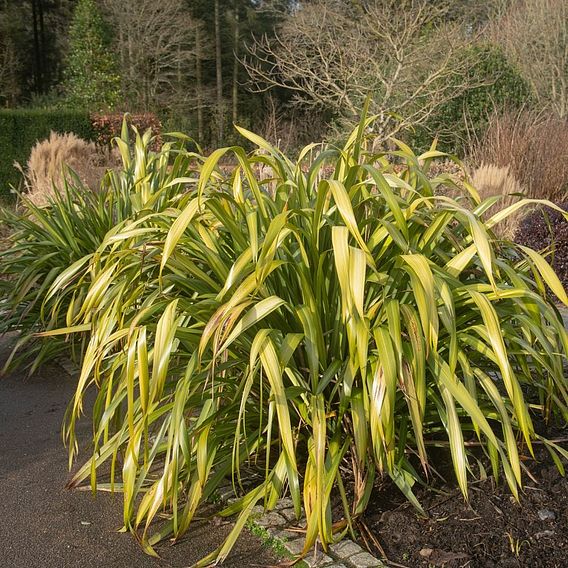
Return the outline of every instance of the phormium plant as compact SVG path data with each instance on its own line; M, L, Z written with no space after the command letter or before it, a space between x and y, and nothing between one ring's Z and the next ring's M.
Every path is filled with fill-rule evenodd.
M150 554L160 539L184 535L198 510L227 476L242 497L220 514L239 514L227 541L199 564L225 559L256 504L270 508L288 491L299 516L303 507L307 520L304 553L318 540L324 548L353 529L353 522L366 508L376 477L388 475L419 510L412 485L429 472L430 445L448 440L459 486L467 497L468 463L467 441L476 439L489 457L495 478L502 473L515 496L522 483L519 444L531 451L533 440L540 439L554 456L568 452L535 433L534 415L567 420L568 392L563 366L568 344L560 313L547 295L546 284L563 303L568 301L565 291L547 262L531 249L497 239L491 227L529 201L520 201L483 222L482 215L496 200L480 202L474 187L460 200L437 194L436 189L450 180L427 175L430 162L442 154L434 150L416 157L402 142L389 154L370 154L364 132L372 119L364 120L342 148L310 146L293 162L252 132L238 131L260 149L248 155L239 147L218 149L199 165L199 175L142 173L139 179L159 193L172 186L185 190L157 209L150 203L108 233L82 269L90 284L63 330L46 333L86 333L87 341L77 391L69 409L66 433L73 459L77 448L75 429L88 389L95 389L93 453L71 482L73 487L89 479L93 489L124 492L124 523ZM76 265L60 273L45 298L49 303L71 293L80 278ZM271 169L272 177L259 183L256 174L259 163ZM332 516L332 496L343 504L342 515ZM131 157L134 168L148 158L142 150ZM110 480L101 479L100 468L110 464ZM226 156L233 160L233 168L218 167ZM251 470L261 475L251 485ZM154 524L166 512L168 521Z

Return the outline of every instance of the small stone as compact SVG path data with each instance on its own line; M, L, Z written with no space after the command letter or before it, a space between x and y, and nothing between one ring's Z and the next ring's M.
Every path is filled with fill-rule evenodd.
M337 556L341 559L349 560L351 557L364 552L362 548L353 542L349 540L345 540L331 546L331 551Z
M228 487L219 488L218 492L219 496L219 498L223 501L227 501L231 498L235 497L235 495L232 487L228 486Z
M384 568L385 566L382 562L377 559L367 552L363 552L352 557L349 560L355 568Z
M303 560L310 568L322 568L334 562L334 560L321 551L318 550L316 554L312 553L307 555Z
M542 509L538 511L538 516L541 521L554 520L555 520L556 516L556 514L552 511L548 509Z
M284 509L277 511L288 521L295 521L296 517L295 512L293 508L286 508L288 509Z
M91 522L87 521L81 521L81 525L86 526L90 526L91 524Z
M431 548L423 548L419 551L419 555L425 558L430 557L433 551L433 549Z
M305 540L302 538L300 538L295 540L291 540L284 543L285 548L293 555L297 555L301 553L304 547Z
M547 530L536 533L534 536L537 540L538 539L545 537L550 537L554 536L555 532L555 531L550 530Z
M294 531L288 528L286 528L281 530L277 529L274 530L272 536L279 539L283 541L287 541L297 539L299 535L298 531Z
M284 509L293 508L293 503L292 499L288 498L284 498L279 500L277 507L277 509Z
M79 370L78 366L69 360L63 360L60 364L66 373L72 377L78 374Z
M264 528L273 527L280 527L286 524L286 519L278 513L274 512L267 513L255 522Z

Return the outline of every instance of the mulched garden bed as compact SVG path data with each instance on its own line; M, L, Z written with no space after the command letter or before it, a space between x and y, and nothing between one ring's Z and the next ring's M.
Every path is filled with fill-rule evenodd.
M526 487L518 504L502 480L496 485L492 477L470 484L469 504L465 502L455 482L433 481L431 488L417 489L416 494L430 518L422 519L395 487L386 485L373 497L363 521L367 529L360 532L367 545L376 539L392 566L421 567L444 567L494 568L498 567L563 568L568 565L568 479L561 476L545 448L536 445L535 450L537 461L527 458L525 464L534 479L524 476ZM568 441L568 429L554 437ZM452 481L451 472L443 476ZM382 552L376 548L375 553L380 557ZM448 454L446 464L451 464Z
M553 246L553 255L548 258L566 289L568 286L568 223L559 212L546 208L536 210L524 217L520 223L514 238L515 242L532 248L538 251ZM568 203L558 204L562 209L568 211Z

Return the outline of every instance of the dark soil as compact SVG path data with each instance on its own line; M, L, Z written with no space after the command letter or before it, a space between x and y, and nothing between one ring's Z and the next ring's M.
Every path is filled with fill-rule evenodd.
M497 486L492 478L470 484L469 505L454 484L434 483L434 489L418 489L417 495L429 517L425 519L418 516L414 508L404 500L392 485L377 492L366 513L364 523L381 545L389 561L408 567L444 567L494 568L498 567L563 568L568 566L568 480L562 477L545 449L539 446L536 450L537 461L527 460L525 464L536 480L525 477L526 488L518 504L502 481Z
M568 289L568 223L560 212L547 208L542 208L534 211L525 217L520 223L514 239L519 244L524 245L539 251L550 248L554 253L548 258L563 284ZM557 205L568 212L568 203Z

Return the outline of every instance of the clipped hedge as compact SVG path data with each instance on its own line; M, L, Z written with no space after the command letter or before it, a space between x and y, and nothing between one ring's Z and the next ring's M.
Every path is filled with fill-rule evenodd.
M7 198L10 194L10 186L17 187L21 179L21 174L14 166L14 161L24 165L28 158L32 147L39 140L48 138L51 131L62 133L71 132L86 140L95 140L95 133L88 112L75 110L15 109L11 110L0 110L0 198Z

